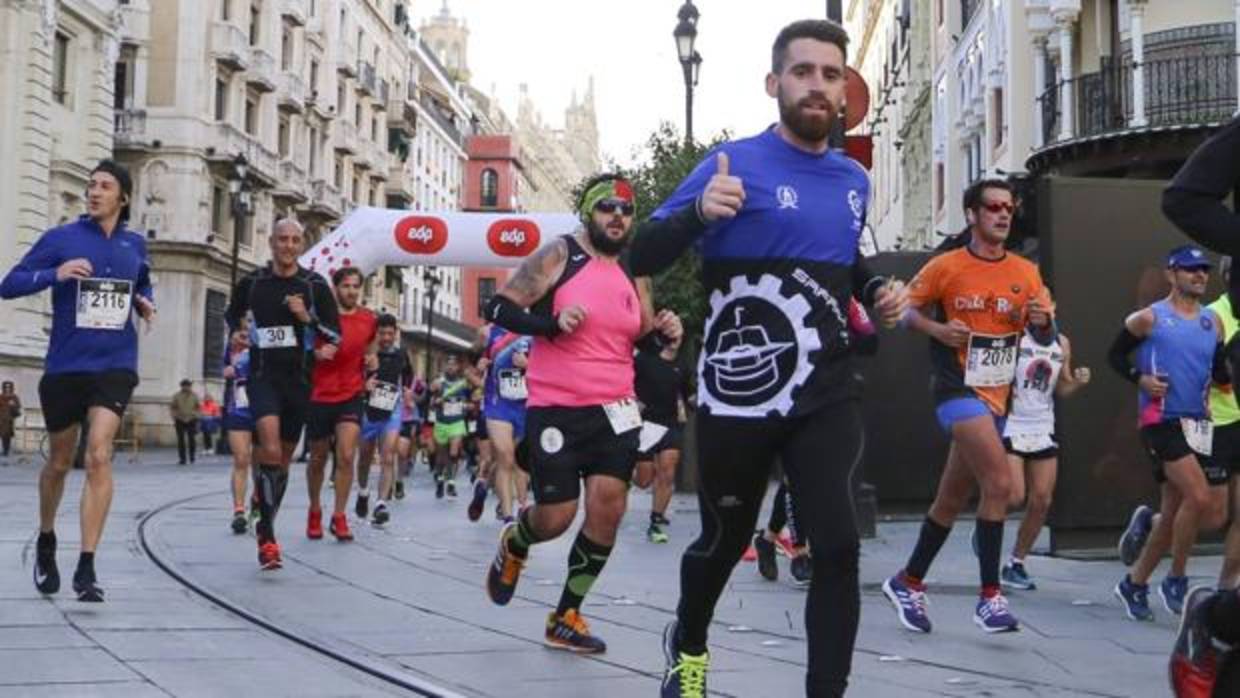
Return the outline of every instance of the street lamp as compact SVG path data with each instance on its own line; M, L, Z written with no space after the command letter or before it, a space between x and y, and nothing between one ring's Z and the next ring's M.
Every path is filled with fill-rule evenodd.
M230 273L230 291L236 287L239 258L239 245L240 233L244 225L245 218L252 210L250 186L247 179L248 171L248 162L244 154L238 153L232 160L229 175L229 189L231 196L231 204L234 221Z
M678 23L673 33L676 43L678 58L682 68L686 92L686 143L693 143L692 111L693 99L693 89L696 85L702 60L700 54L693 49L697 33L696 25L699 17L699 11L690 0L686 0L678 11Z
M441 282L436 266L429 266L423 273L423 281L426 292L427 301L426 342L426 372L425 377L428 383L431 379L432 333L434 314L434 304L438 287Z

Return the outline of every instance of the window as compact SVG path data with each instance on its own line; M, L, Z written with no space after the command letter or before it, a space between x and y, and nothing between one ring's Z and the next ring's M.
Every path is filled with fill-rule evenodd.
M291 127L289 118L286 116L281 116L279 120L278 129L278 153L283 158L290 158L290 133Z
M227 303L227 295L220 290L207 289L204 315L203 376L219 376L223 369L228 336L227 324L225 314Z
M212 184L212 206L211 215L212 231L219 240L229 239L227 223L231 212L229 206L229 194L223 186Z
M228 110L228 81L226 77L221 76L216 78L215 95L215 108L214 117L217 122L222 122L227 120Z
M992 139L993 143L993 148L997 148L1003 144L1005 140L1006 125L1004 121L1005 116L1004 111L1004 92L1002 88L997 88L992 92L993 96L994 130Z
M311 97L317 97L319 79L319 64L317 60L310 59L309 86Z
M936 26L941 26L945 19L944 7L943 0L934 0L934 13Z
M258 46L261 41L261 3L257 0L251 0L249 34L250 46Z
M292 29L286 22L282 27L281 44L281 69L285 71L291 70L294 58L293 56L294 44Z
M313 177L317 171L317 150L319 135L318 129L315 127L308 128L307 153L308 173Z
M240 216L233 218L234 230L240 245L250 247L252 242L252 228L254 216Z
M259 129L259 97L253 93L249 93L246 98L244 120L244 126L246 133L252 136L257 136Z
M346 106L347 98L346 81L343 79L338 80L337 104L336 108L338 114L343 114L344 110Z
M355 102L354 117L354 123L359 129L363 126L362 117L362 106L359 100Z
M499 178L497 172L491 168L485 168L481 175L480 190L481 206L487 208L492 208L498 206L499 186Z
M334 178L333 176L334 185L338 190L343 188L344 171L342 159L338 154L334 160Z
M231 8L232 0L221 0L221 19L228 22L231 18Z
M491 277L483 277L478 279L478 305L477 312L480 317L485 317L485 309L491 298L495 295L497 282L495 278Z
M352 174L352 194L351 198L354 203L358 202L362 200L361 193L361 178L360 173L355 170Z
M68 106L68 73L69 45L70 41L69 36L62 32L57 31L54 38L53 59L53 77L52 96L57 103Z
M942 211L945 200L944 164L936 162L934 170L934 183L935 211Z
M371 122L371 140L375 142L379 142L379 126L380 120L376 115Z

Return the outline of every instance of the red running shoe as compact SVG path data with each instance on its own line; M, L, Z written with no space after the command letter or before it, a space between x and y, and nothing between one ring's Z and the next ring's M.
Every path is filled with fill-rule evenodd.
M282 562L279 545L274 541L270 541L259 544L258 553L259 564L263 570L274 570L282 568Z
M322 525L322 514L321 510L310 510L308 513L308 519L307 523L306 534L309 539L316 540L320 539L324 536Z
M336 513L332 515L329 527L331 534L340 542L346 542L354 540L354 537L350 530L346 514L342 513Z

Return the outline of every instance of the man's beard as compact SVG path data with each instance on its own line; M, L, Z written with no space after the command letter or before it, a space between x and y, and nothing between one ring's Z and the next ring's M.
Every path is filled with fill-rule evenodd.
M778 97L781 123L790 131L799 138L808 142L821 142L826 140L836 120L836 116L829 101L819 95L815 95L812 99L825 102L828 106L827 115L822 118L805 116L800 109L801 104L810 101L811 97L807 97L796 103L790 103L785 100L785 96L781 88Z
M586 222L586 226L589 239L593 247L600 252L606 255L612 256L619 255L626 245L628 241L629 235L627 232L624 236L617 240L610 238L605 227L599 226L592 220Z

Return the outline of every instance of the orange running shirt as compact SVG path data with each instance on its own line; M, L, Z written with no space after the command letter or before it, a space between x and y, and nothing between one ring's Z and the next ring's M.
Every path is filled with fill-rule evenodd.
M1027 324L1027 302L1040 296L1049 308L1051 300L1035 264L1010 252L998 260L982 259L965 246L932 258L910 283L910 301L913 307L926 309L937 306L945 323L957 319L969 326L973 334L965 347L953 349L931 339L935 401L941 403L954 398L976 396L996 415L1005 415L1016 363L1019 341Z

